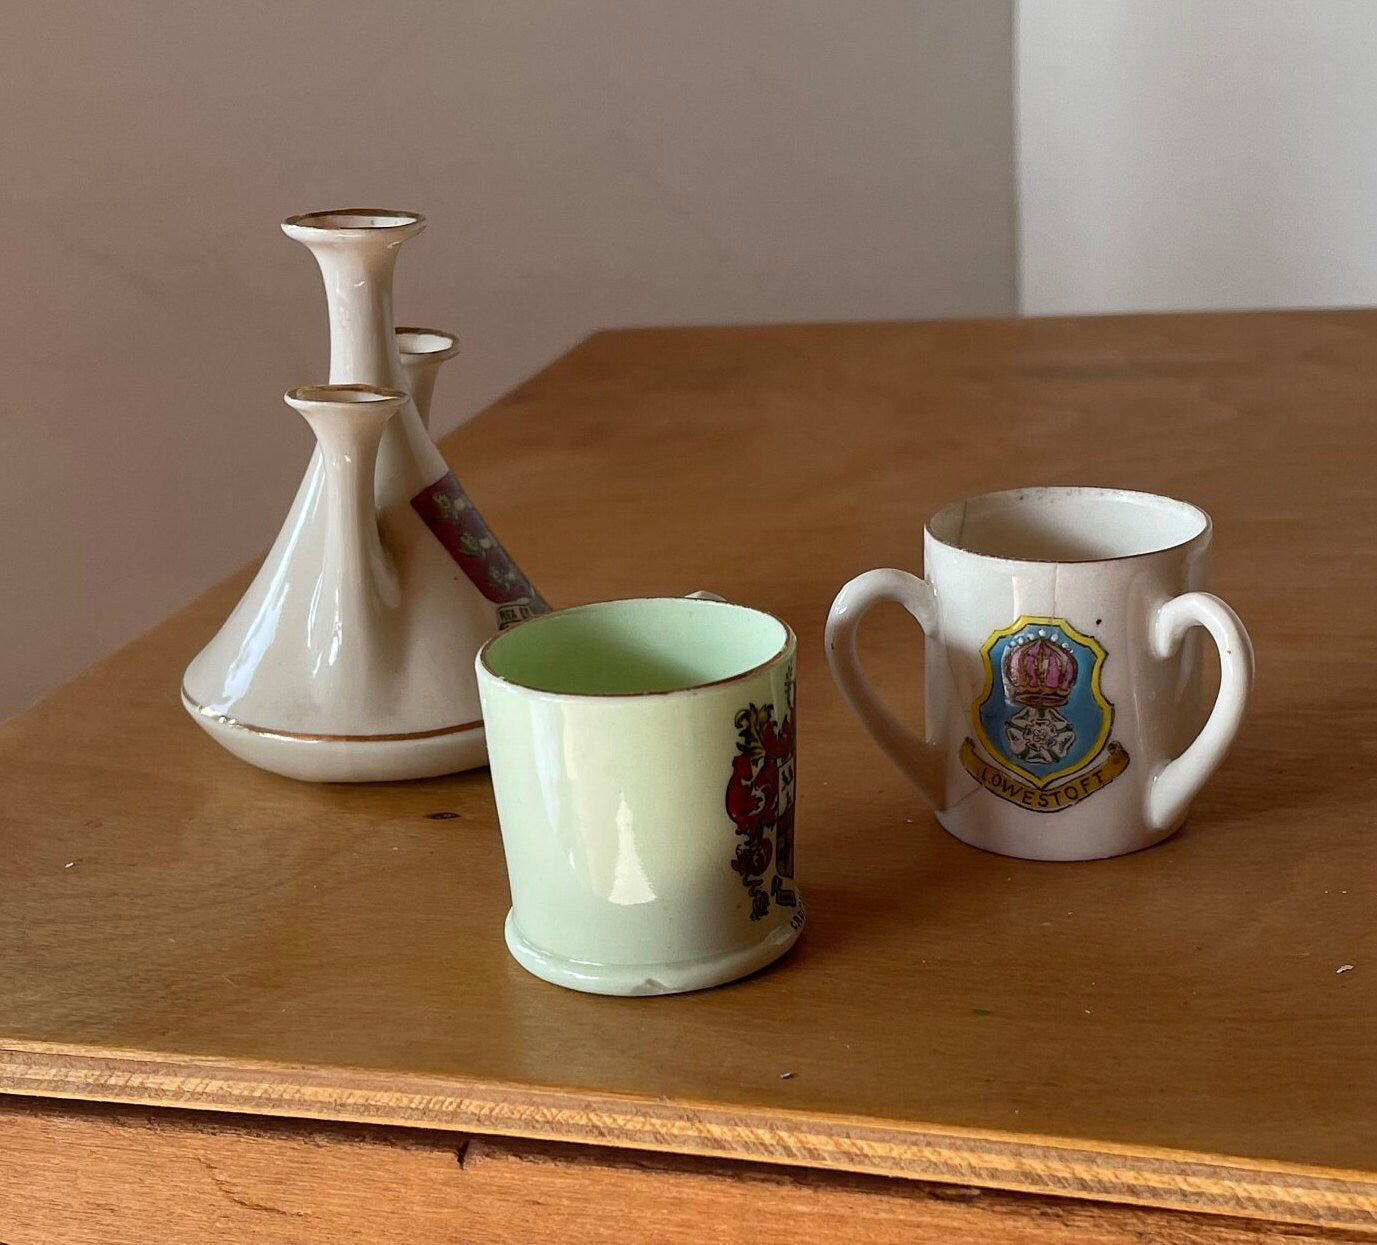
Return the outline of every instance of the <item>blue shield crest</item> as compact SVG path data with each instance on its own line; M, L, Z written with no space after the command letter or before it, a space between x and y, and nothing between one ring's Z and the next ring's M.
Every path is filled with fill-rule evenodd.
M1107 654L1098 642L1060 618L1025 616L992 634L981 648L986 687L974 706L974 726L978 739L993 760L1040 789L1081 769L1097 756L1108 740L1115 711L1101 690L1101 672Z

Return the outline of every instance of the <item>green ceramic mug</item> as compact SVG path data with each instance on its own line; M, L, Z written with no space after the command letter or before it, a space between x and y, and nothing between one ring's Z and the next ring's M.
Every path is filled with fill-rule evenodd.
M783 621L755 609L700 597L620 600L577 607L531 619L489 640L475 659L491 769L512 894L506 943L519 964L543 979L584 992L624 995L671 994L721 984L762 968L793 945L805 916L794 880L794 634Z

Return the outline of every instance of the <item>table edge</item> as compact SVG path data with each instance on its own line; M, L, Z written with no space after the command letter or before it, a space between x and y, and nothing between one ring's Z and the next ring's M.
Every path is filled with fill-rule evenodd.
M0 1094L446 1130L779 1164L1335 1228L1377 1228L1377 1174L1244 1158L795 1110L737 1110L715 1104L345 1068L325 1068L127 1051L95 1051L12 1040L0 1043Z

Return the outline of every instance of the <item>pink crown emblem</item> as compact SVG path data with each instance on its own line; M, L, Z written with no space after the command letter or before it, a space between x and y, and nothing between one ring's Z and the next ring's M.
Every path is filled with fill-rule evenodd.
M1059 707L1064 705L1072 692L1077 678L1077 664L1075 656L1064 642L1058 643L1056 638L1040 635L1016 638L1006 650L1002 663L1002 673L1006 697L1010 701L1033 707Z

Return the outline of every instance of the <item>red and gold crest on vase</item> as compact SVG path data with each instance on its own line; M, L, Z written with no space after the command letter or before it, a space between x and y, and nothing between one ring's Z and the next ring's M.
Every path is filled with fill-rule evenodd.
M499 542L452 472L448 473L411 499L412 507L483 596L495 605L500 629L549 611L549 606Z

